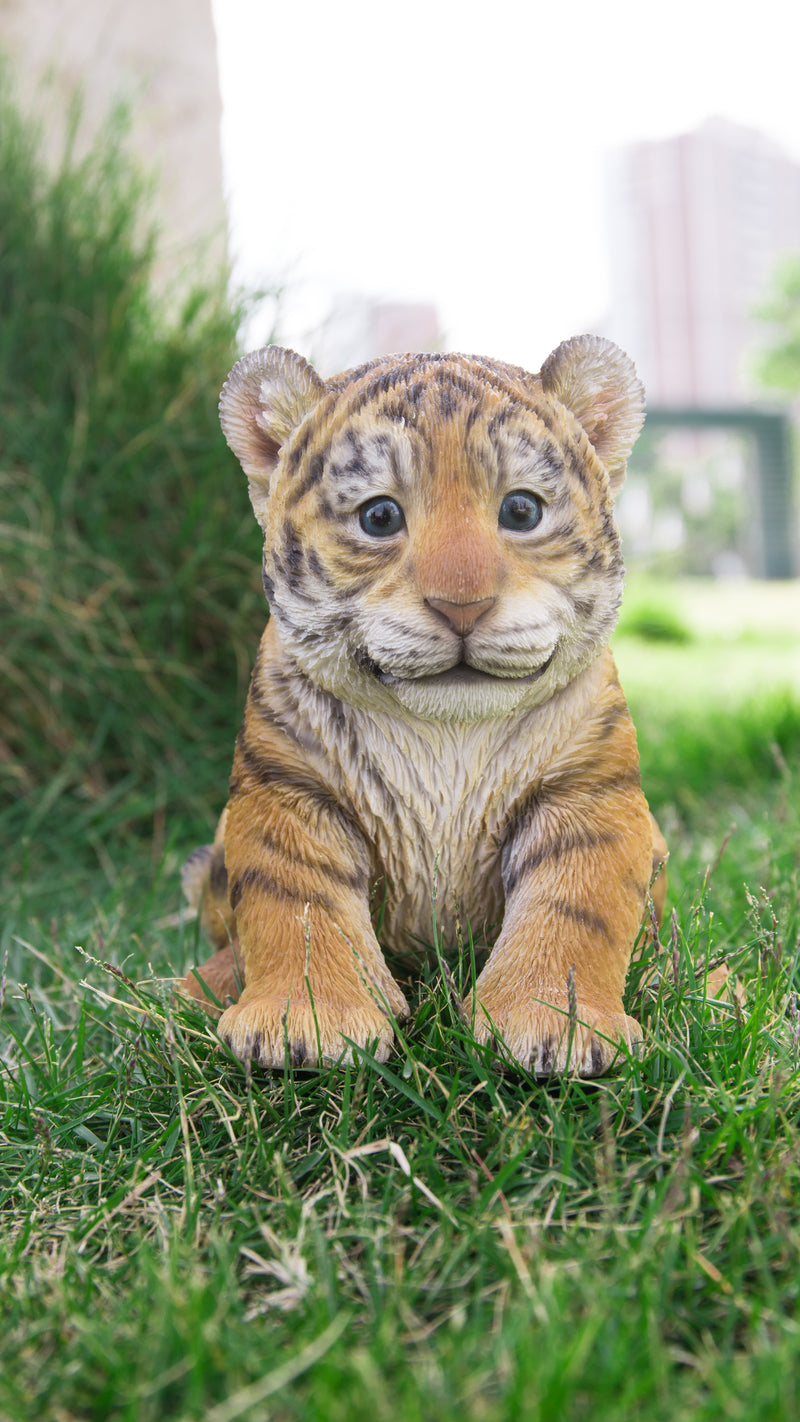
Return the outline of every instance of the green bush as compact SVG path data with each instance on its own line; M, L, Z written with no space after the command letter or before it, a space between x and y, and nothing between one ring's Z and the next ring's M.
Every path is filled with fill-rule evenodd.
M124 151L124 124L112 121L86 157L78 157L72 141L55 173L43 163L36 131L10 103L4 83L0 103L0 597L0 664L6 688L0 708L0 760L6 790L4 824L12 844L30 821L110 809L124 825L150 824L159 802L200 796L209 745L224 747L221 759L212 760L217 802L222 799L232 734L265 611L258 576L259 540L240 470L223 441L217 418L217 392L236 355L235 338L242 316L227 296L224 274L164 295L153 282L157 235L148 217L148 186Z
M618 631L621 636L634 636L646 641L659 642L685 643L691 640L691 632L677 611L672 607L655 600L639 600L623 608Z

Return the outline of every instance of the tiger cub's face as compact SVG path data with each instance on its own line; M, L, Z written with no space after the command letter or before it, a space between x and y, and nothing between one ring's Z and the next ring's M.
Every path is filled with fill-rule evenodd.
M264 584L283 647L310 680L348 703L433 719L464 720L501 716L544 701L574 677L604 646L614 624L622 586L622 565L611 505L642 418L643 396L630 361L611 343L583 336L558 348L538 376L496 362L457 355L390 356L324 383L299 357L274 347L245 358L233 371L220 400L223 429L249 476L252 502L265 533Z

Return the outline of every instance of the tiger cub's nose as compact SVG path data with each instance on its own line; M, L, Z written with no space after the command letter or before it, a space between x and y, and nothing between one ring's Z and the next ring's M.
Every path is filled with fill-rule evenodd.
M457 633L462 636L470 633L477 621L494 606L497 600L494 596L485 600L463 603L456 603L445 600L433 598L426 599L427 604L446 619Z

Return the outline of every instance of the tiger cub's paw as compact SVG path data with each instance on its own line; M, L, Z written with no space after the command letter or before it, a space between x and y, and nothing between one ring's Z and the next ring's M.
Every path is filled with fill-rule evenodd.
M266 1068L282 1068L288 1057L294 1067L317 1067L324 1061L345 1063L354 1060L350 1041L372 1052L378 1061L385 1061L390 1053L394 1035L387 1011L367 994L347 1001L330 1001L315 995L313 1005L306 994L298 995L295 1001L258 990L258 985L246 990L239 1001L224 1012L218 1024L219 1035L241 1061L253 1061ZM407 1016L407 1004L397 989L388 1002L388 1008L399 1017Z
M600 1076L620 1060L623 1051L638 1054L643 1035L640 1025L623 1011L621 1004L594 1008L579 1002L577 1020L571 1026L568 1014L542 1004L525 1007L518 1001L509 1006L479 998L475 1012L474 1036L481 1043L495 1042L499 1050L532 1074L541 1078L566 1074L587 1078ZM469 1000L464 1006L471 1015L472 1006Z

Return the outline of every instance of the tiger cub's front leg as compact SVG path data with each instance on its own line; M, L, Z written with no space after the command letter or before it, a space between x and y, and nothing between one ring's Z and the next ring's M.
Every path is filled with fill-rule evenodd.
M539 1077L567 1071L585 1077L599 1075L610 1067L622 1046L633 1050L643 1037L639 1024L624 1012L622 997L631 952L645 912L653 859L653 828L635 766L620 769L592 792L579 795L573 785L565 801L545 796L519 823L507 842L503 865L506 905L503 929L475 986L475 1033L479 1040L501 1039L513 1059Z
M346 1037L363 1047L373 1047L379 1059L388 1057L393 1037L390 1014L403 1018L408 1007L383 958L369 918L369 857L361 834L323 786L299 764L271 759L264 749L243 755L240 750L234 763L234 786L224 835L230 903L234 911L246 985L240 999L219 1018L219 1033L237 1056L271 1067L282 1067L287 1051L294 1065L312 1065L351 1056Z

